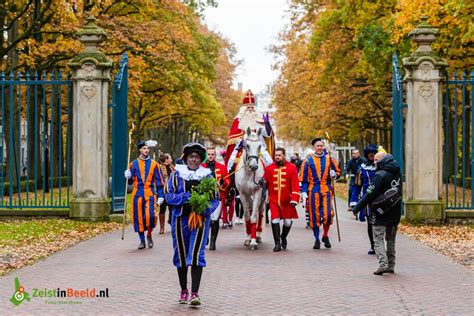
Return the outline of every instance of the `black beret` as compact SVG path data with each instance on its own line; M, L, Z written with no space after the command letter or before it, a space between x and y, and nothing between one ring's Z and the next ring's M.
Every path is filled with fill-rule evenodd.
M367 153L372 152L377 153L378 149L378 146L374 144L370 144L368 145L364 148L364 152Z
M138 149L139 151L142 147L146 146L146 145L145 141L140 141L138 144Z
M317 137L318 138L314 138L311 143L314 147L314 145L315 143L319 141L323 141L323 138Z
M197 153L200 157L202 161L204 161L206 157L206 148L202 145L198 143L194 142L186 144L183 148L183 160L186 161L188 156L192 153Z
M371 144L367 145L364 149L364 155L367 159L368 158L368 154L371 153L377 153L378 151L378 146L374 144Z

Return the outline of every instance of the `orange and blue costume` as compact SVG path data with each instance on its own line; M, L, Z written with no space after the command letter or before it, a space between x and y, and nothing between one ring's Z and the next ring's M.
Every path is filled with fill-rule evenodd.
M158 198L164 198L163 188L164 182L164 178L160 167L158 163L150 158L146 159L143 159L139 157L130 163L129 167L132 177L128 180L131 185L133 182L132 200L133 210L131 219L135 232L139 233L141 238L146 229L150 235L152 230L156 227L157 219L155 212L155 208Z
M303 163L300 172L301 192L307 194L308 198L308 202L309 224L312 229L317 242L319 242L319 226L324 225L324 233L323 238L326 237L334 215L331 203L331 198L334 192L331 183L330 170L334 170L339 178L341 173L336 160L332 158L324 152L321 156L314 154L306 159Z

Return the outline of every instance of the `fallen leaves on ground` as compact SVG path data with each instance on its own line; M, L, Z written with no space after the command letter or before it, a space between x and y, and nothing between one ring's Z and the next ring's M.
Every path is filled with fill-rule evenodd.
M349 187L348 183L336 182L335 184L335 188L336 196L343 199L348 200L348 193Z
M0 275L4 275L10 271L16 269L29 265L39 260L76 244L80 242L113 230L119 229L121 225L117 223L97 222L84 222L67 219L33 219L29 220L9 220L0 222Z
M474 227L471 225L423 225L401 224L399 226L399 231L422 242L422 243L451 258L455 261L474 270Z

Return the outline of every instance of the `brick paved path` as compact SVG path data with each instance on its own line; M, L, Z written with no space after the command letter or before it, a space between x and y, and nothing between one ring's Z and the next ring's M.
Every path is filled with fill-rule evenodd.
M345 211L344 202L340 199L339 207L343 243L337 243L335 228L330 231L333 249L312 250L313 238L311 232L304 228L304 215L299 219L290 233L288 250L277 254L272 252L273 244L270 226L266 226L263 244L259 250L252 252L243 246L243 225L235 226L233 230L220 230L217 252L207 252L208 267L204 271L200 293L204 303L198 311L176 303L179 289L177 274L171 260L171 237L168 231L164 236L155 235L155 249L140 251L136 250L138 237L129 229L124 241L120 241L120 232L113 232L93 239L57 254L39 263L0 278L0 314L61 314L66 313L133 314L180 314L184 313L225 314L347 314L472 314L474 309L473 282L473 272L421 244L402 235L398 236L397 247L398 255L395 275L375 276L371 273L377 266L376 257L367 255L366 224L357 222ZM46 304L45 300L61 302L61 299L34 298L15 308L9 301L14 289L14 279L16 275L31 295L33 288L109 288L109 298L75 299L76 305Z

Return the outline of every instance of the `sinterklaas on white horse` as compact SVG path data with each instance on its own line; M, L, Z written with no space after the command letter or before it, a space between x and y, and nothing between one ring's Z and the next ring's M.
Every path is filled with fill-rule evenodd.
M263 181L264 171L265 166L261 156L262 144L260 140L260 136L263 130L260 127L256 133L252 132L250 128L247 128L246 134L244 139L242 156L236 168L235 180L235 184L239 192L242 205L243 206L247 237L244 243L245 246L249 246L251 250L258 249L258 242L261 242L262 221L264 213L265 201Z

